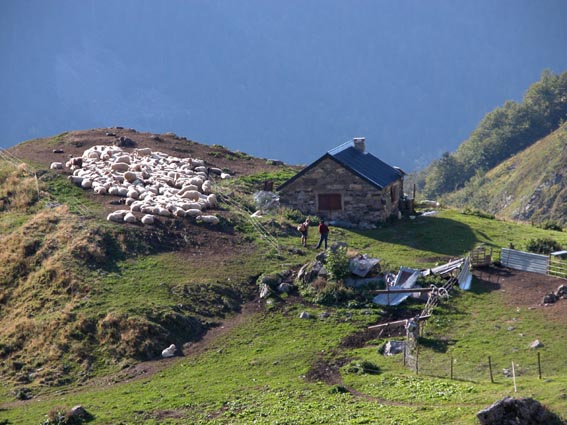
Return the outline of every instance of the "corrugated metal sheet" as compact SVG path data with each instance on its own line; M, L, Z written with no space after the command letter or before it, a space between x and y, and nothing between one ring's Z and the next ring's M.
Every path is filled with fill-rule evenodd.
M379 294L373 298L373 303L381 305L398 305L414 293L391 293L389 294ZM419 276L420 272L415 270L407 279L404 283L398 286L391 286L390 288L391 290L402 289L409 289L414 287ZM405 272L400 271L399 276Z
M548 274L549 258L547 255L535 254L506 248L501 248L501 262L503 266L513 269L543 274Z
M470 257L467 256L462 264L462 266L458 276L458 281L459 287L463 290L469 290L472 282L472 275L470 267Z

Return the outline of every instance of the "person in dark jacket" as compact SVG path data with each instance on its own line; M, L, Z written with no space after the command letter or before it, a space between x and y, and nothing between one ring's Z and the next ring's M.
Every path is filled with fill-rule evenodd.
M327 247L327 242L329 230L329 227L326 225L324 220L321 220L318 229L320 236L319 242L318 243L316 247L316 249L320 248L320 247L324 242L324 247L326 251Z

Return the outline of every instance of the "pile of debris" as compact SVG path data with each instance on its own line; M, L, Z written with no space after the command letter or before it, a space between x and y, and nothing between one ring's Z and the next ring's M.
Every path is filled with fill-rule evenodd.
M560 285L556 291L545 295L543 299L543 303L544 305L548 304L552 304L560 300L561 299L567 299L567 285Z

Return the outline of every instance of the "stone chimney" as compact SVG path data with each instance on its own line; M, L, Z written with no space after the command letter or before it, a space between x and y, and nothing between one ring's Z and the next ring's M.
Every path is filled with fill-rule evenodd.
M361 152L361 153L365 153L365 137L355 137L354 139L353 137L353 142L354 148Z

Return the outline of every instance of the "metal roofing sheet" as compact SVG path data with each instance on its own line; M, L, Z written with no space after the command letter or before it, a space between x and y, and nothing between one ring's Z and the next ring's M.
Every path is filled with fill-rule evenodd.
M381 305L398 305L414 293L391 293L389 294L379 294L373 298L373 303ZM398 286L391 286L390 288L391 290L404 289L409 289L414 287L418 278L420 274L420 271L415 271L404 283Z
M382 188L401 178L401 171L387 164L371 154L367 152L362 152L351 146L340 149L334 149L328 152L331 155L344 166L350 169L367 180Z

